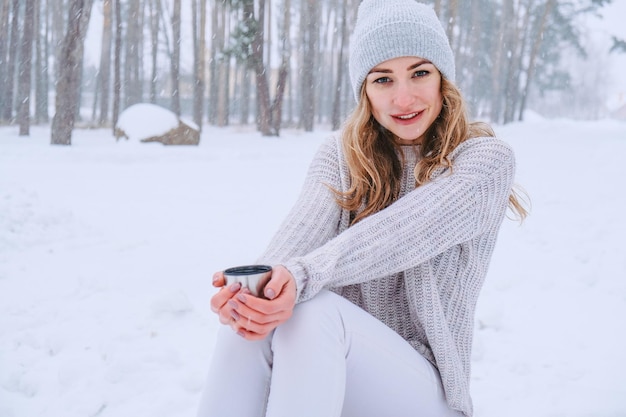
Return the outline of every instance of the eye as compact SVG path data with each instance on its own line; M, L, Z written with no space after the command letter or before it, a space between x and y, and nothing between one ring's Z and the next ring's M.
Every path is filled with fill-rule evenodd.
M382 84L386 83L391 82L391 79L388 77L379 77L381 78L377 78L372 81L374 83Z
M417 78L427 76L430 72L427 70L417 70L413 75L413 77Z
M390 82L391 82L391 78L387 77L380 77L372 80L372 84L386 84Z

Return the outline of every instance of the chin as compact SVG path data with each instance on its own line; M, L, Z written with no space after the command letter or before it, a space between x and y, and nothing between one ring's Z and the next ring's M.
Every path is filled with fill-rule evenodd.
M396 142L401 145L415 145L420 143L420 139L418 138L404 138L397 136L396 137Z

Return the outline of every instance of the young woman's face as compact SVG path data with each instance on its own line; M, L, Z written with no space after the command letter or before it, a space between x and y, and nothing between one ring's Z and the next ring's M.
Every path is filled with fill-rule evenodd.
M374 118L384 127L397 136L401 144L421 144L426 132L441 112L443 99L441 92L441 75L434 65L427 60L417 57L400 57L383 62L372 69L367 76L365 82L365 91L370 103Z

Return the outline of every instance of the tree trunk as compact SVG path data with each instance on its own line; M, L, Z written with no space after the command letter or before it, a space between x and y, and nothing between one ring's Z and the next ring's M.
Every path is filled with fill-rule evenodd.
M244 3L243 12L243 17L247 27L251 27L256 26L257 30L254 31L254 36L252 42L252 51L249 63L255 72L255 78L257 97L257 119L258 129L263 136L273 136L277 134L272 130L271 113L271 108L269 88L264 60L264 26L265 0L260 0L259 5L259 14L258 19L255 19L254 10L254 1L248 0Z
M491 99L491 112L490 117L492 121L501 122L503 114L502 107L503 86L506 82L506 69L505 65L506 61L504 58L510 45L509 38L509 27L510 23L513 19L512 6L507 0L502 7L502 13L499 17L500 24L497 32L493 38L500 40L494 50L492 74L492 83L491 90L492 94Z
M455 33L455 29L458 19L459 11L459 7L458 0L449 0L448 4L448 8L447 19L444 25L446 28L446 32L451 46L457 57L458 57L458 49L456 44Z
M4 88L5 94L5 98L3 102L3 108L1 112L0 118L2 121L12 123L13 121L13 105L14 97L15 73L19 40L19 0L12 0L12 14L8 57L6 74Z
M466 42L465 47L469 50L476 51L483 50L483 44L482 33L486 30L482 11L478 2L472 2L470 10L469 23L466 28L467 33L465 37ZM468 57L468 53L464 53L456 63L459 75L463 76L464 85L467 87L468 99L474 99L479 97L478 91L484 90L489 90L484 85L480 76L473 71L467 76L464 75L463 70L468 65L473 65L477 60L473 57ZM481 111L480 107L480 103L474 100L470 109L468 109L476 116ZM482 65L484 59L481 59L478 65Z
M30 109L32 62L32 51L34 27L35 9L35 0L25 0L25 5L20 54L18 85L18 98L19 108L18 112L19 136L28 136L30 128Z
M62 48L60 65L61 71L56 90L56 112L52 124L51 144L71 145L71 136L79 104L78 99L80 87L79 83L83 61L84 43L91 11L93 0L72 0L69 7L68 27Z
M284 0L283 9L283 19L281 39L281 63L279 70L275 96L271 106L271 111L272 129L276 135L279 135L282 123L283 100L286 88L291 58L291 44L290 40L291 24L291 4L290 0Z
M240 98L241 96L240 109L240 124L245 125L249 123L250 108L251 92L250 69L245 65L240 65L241 77L241 91Z
M434 8L435 12L438 16L441 16L442 2L442 0L435 0L434 4Z
M103 0L103 18L102 37L100 63L99 69L100 89L100 109L99 126L105 126L108 121L110 96L111 62L112 40L113 33L112 22L112 0Z
M157 70L158 56L159 28L160 28L159 21L159 16L153 0L149 0L150 31L151 45L151 74L149 84L149 102L156 105L157 97L157 86L158 68Z
M127 0L126 29L126 33L124 38L125 56L123 68L124 70L124 107L126 108L141 101L141 89L139 77L139 71L141 36L142 31L141 24L141 17L139 0Z
M314 79L318 80L325 79L329 73L328 69L330 69L330 76L328 82L320 83L316 84L316 117L317 123L322 123L326 120L330 119L330 112L332 108L333 86L333 78L334 72L332 71L335 54L332 43L329 48L329 38L331 34L336 38L337 27L335 18L333 21L333 15L337 15L338 8L336 4L329 4L325 11L326 16L320 19L316 32L318 33L316 37L317 41L316 56L317 65L314 74ZM317 7L320 7L319 15L322 16L324 3L322 3Z
M192 109L192 119L195 121L197 117L196 110L197 91L199 80L199 53L200 55L199 46L199 29L200 23L199 21L198 0L191 0L191 22L192 26L191 30L192 44L193 64L192 69L193 94Z
M172 84L171 103L172 111L179 117L181 113L180 100L180 55L181 33L181 0L174 0L173 5L172 23L173 41L171 64L171 80Z
M332 129L335 130L339 129L342 121L341 108L341 87L343 82L344 60L344 50L346 46L347 30L347 5L345 1L342 4L340 29L339 36L340 36L338 50L337 64L336 71L337 69L335 84L331 118Z
M229 125L230 113L229 115L230 99L230 78L231 68L230 59L227 58L220 61L218 66L219 70L217 75L220 88L218 96L217 107L217 113L216 126L223 127Z
M515 105L517 84L516 80L519 76L519 69L517 65L517 60L521 53L521 49L520 44L522 40L520 36L521 23L519 21L520 14L518 8L519 4L517 3L513 6L512 19L508 22L509 32L509 40L507 66L507 76L505 82L503 116L502 120L504 124L512 122L515 109Z
M53 52L54 58L53 62L54 68L53 76L55 81L60 77L60 65L62 44L65 36L65 30L66 24L65 20L66 16L64 14L67 9L64 0L51 0L52 33L51 41L54 49Z
M134 78L136 79L136 99L140 102L144 101L145 70L144 65L144 59L145 53L144 49L146 44L144 39L145 35L145 31L144 28L146 24L146 5L145 0L138 0L139 2L138 18L139 22L138 29L138 33L137 64L135 68Z
M316 90L315 76L316 68L316 60L318 33L319 29L317 15L317 0L306 0L304 6L303 15L304 27L301 28L304 39L302 51L303 53L301 79L302 98L300 115L302 126L306 132L313 131L315 118L316 102L316 98L315 94Z
M272 11L271 0L266 0L264 5L266 14L264 18L264 41L265 55L264 62L267 68L271 68L272 62L272 29L273 25L272 18Z
M229 47L229 40L230 26L232 10L226 6L221 9L219 32L216 34L218 49L223 52L222 57L218 59L217 68L218 68L217 75L218 90L217 95L216 125L221 127L229 125L230 117L230 97L231 87L230 82L231 66L231 59L230 55L227 51Z
M35 97L35 119L36 123L45 123L49 122L48 105L48 94L49 76L48 65L46 60L49 55L49 28L47 16L47 12L42 14L42 4L41 0L36 0L36 23L35 27L38 29L35 35L36 60L35 65L35 84L36 88ZM47 11L48 4L47 0L45 1L45 10ZM40 29L43 28L43 36Z
M530 91L534 74L536 60L540 49L544 31L549 17L555 6L555 0L548 0L544 7L544 11L541 16L537 32L534 37L534 42L531 51L528 66L526 72L526 82L523 91L519 111L518 120L522 121L526 105L526 101Z
M8 75L8 57L7 57L9 42L9 37L5 34L9 34L9 19L11 10L10 8L11 4L10 0L1 0L0 7L0 82L2 86L7 86L9 81L7 77ZM6 94L6 89L2 88L0 91L0 121L3 119L2 114L4 110L4 105L7 99Z
M50 44L50 40L52 33L50 22L50 17L48 12L50 5L50 0L45 0L44 16L46 21L44 35L43 55L41 60L42 64L41 77L41 100L37 100L37 108L41 108L42 119L39 121L47 123L50 121L49 109L50 95L50 65L47 58L53 54L50 51L51 47Z
M211 16L211 28L212 32L209 62L209 73L208 110L207 119L208 123L214 125L217 119L218 88L219 88L217 75L218 69L218 40L219 26L218 19L219 13L218 6L219 2L213 2Z
M530 37L527 29L530 25L531 16L533 5L533 0L527 0L524 2L519 2L516 14L521 20L522 16L524 20L515 26L515 52L510 61L511 67L507 83L507 102L505 110L504 124L514 121L516 112L520 105L520 97L521 95L520 86L522 79L523 65L524 59L527 53L527 43ZM525 10L521 11L523 5Z
M114 57L114 77L113 98L112 121L112 125L114 136L120 112L121 100L121 61L122 39L122 27L121 0L115 0L114 10L115 8L115 34Z
M204 108L203 110L205 83L205 71L206 49L206 24L207 2L206 0L199 0L199 17L195 18L193 22L198 22L198 33L194 36L197 40L195 63L195 78L194 101L194 120L201 132ZM198 7L194 7L194 13L198 12Z

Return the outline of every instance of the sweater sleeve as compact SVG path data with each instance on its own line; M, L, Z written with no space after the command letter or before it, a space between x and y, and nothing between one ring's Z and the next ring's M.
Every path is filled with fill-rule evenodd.
M295 277L298 289L299 302L311 298L323 288L338 287L360 283L397 273L414 267L432 258L455 245L469 240L483 232L492 222L501 221L501 214L508 203L514 172L514 157L511 148L503 142L493 138L474 138L466 141L457 148L452 156L452 169L446 170L425 185L418 187L383 210L362 220L323 245L307 254L289 259L284 265Z
M341 216L341 209L336 202L331 188L339 190L342 176L338 163L339 155L337 138L329 138L319 148L310 165L300 194L294 205L271 240L264 252L257 261L261 263L273 265L282 263L291 258L305 255L337 235Z

